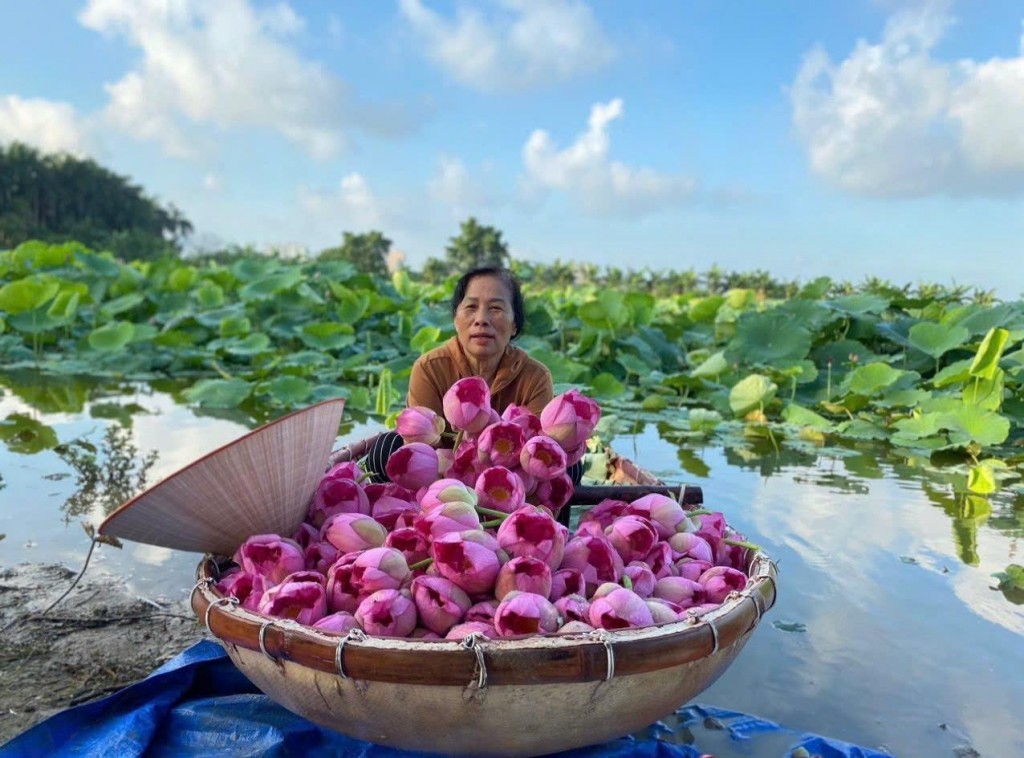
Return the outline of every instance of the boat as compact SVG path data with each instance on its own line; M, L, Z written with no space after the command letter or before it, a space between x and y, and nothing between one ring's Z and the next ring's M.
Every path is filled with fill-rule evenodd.
M740 652L776 598L776 567L761 550L746 550L747 585L713 611L654 626L619 630L490 639L474 635L459 641L372 637L356 630L345 635L323 632L286 619L268 618L239 607L237 600L220 594L214 586L234 546L253 533L291 533L304 516L316 482L330 463L361 458L372 443L372 437L331 452L343 401L324 402L272 422L183 469L115 511L100 527L101 534L204 553L190 600L193 611L243 674L275 701L312 722L354 738L395 748L453 755L537 755L601 743L641 730L693 699L723 673ZM688 507L701 503L700 488L667 486L635 463L608 450L608 484L577 487L570 508L579 511L607 497L630 500L654 490L671 495ZM290 466L305 470L288 474L290 492L282 496L280 468ZM202 498L195 495L198 481L208 488ZM289 523L292 530L269 527Z

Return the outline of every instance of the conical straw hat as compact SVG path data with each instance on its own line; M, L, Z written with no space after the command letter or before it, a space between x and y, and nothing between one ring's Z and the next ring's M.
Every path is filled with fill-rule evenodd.
M166 478L119 507L99 527L100 534L179 550L229 555L250 535L269 533L291 536L306 516L308 505L327 467L343 411L344 399L328 400L276 420L257 429L203 457Z

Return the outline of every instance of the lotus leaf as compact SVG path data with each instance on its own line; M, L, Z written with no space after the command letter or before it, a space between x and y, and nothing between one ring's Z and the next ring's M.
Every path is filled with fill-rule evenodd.
M55 297L60 289L60 282L51 276L32 276L4 284L0 289L0 310L4 310L11 314L16 314L36 309L45 304Z
M918 439L937 435L942 428L943 414L933 413L924 413L896 421L893 426L904 437L911 439Z
M618 352L615 356L615 361L628 371L640 376L644 375L651 370L651 363L642 359L634 354L626 352Z
M932 397L932 393L926 390L918 389L911 389L891 388L880 397L876 399L875 403L878 407L889 408L895 408L899 407L908 408L914 408Z
M811 300L817 300L825 296L828 292L832 285L832 280L828 277L818 277L804 285L800 291L798 297Z
M969 307L957 323L967 329L972 336L989 333L994 329L1000 327L1018 328L1024 314L1021 310L1019 303L1012 304L1006 303L987 307L974 305Z
M607 399L616 397L622 395L625 391L625 386L617 379L612 375L606 372L602 372L591 379L590 384L590 390L589 394L601 399Z
M308 381L300 377L284 375L256 387L258 392L267 394L280 404L290 407L297 405L308 399L313 389L313 385Z
M348 324L341 324L333 322L318 322L303 326L300 333L301 340L309 347L324 350L339 350L353 344L356 340L353 328Z
M966 404L977 405L987 410L998 410L1002 405L1003 401L1005 372L999 369L992 380L980 379L965 384L962 393L963 400Z
M888 433L880 426L865 419L857 418L839 424L837 431L849 439L862 440L883 440L888 437Z
M998 488L994 471L991 466L984 464L978 464L970 468L968 475L968 480L967 487L970 492L981 495L987 495L995 492Z
M100 307L99 312L103 318L110 319L120 314L133 309L145 302L146 298L144 294L137 292L133 292L117 298L107 301Z
M970 377L970 372L969 370L972 359L962 359L944 367L932 377L932 385L937 388L941 388L966 382Z
M731 366L726 358L724 351L718 351L708 357L690 373L693 377L702 378L717 377Z
M716 411L699 408L693 408L689 414L689 426L691 430L707 434L709 434L715 430L723 420L723 417Z
M167 283L168 288L174 291L183 292L191 288L197 279L198 273L194 267L190 266L183 266L173 271L168 278Z
M583 322L593 327L614 330L629 322L630 312L625 303L624 294L614 290L601 290L598 294L596 299L585 303L580 307L578 313Z
M871 397L892 385L905 373L893 368L886 363L875 362L857 368L846 378L846 384L848 391L866 397Z
M195 296L198 303L203 309L211 309L223 306L225 298L223 288L211 282L207 281L202 284L195 292Z
M24 414L16 413L7 416L0 424L0 438L11 452L28 455L34 454L44 450L54 448L58 443L56 432L50 427Z
M978 349L970 368L970 375L988 379L993 379L998 368L999 360L1006 346L1009 335L1006 329L998 328L993 328L986 335Z
M943 415L942 424L950 433L950 440L953 444L961 446L974 442L984 447L1004 443L1009 434L1010 426L1009 420L999 414L976 405L962 404L958 409Z
M800 361L808 355L811 345L811 336L808 330L785 315L774 310L765 312L744 314L737 324L736 336L729 345L728 354L737 360L747 363L784 367Z
M247 284L239 290L239 297L246 301L267 299L279 295L285 291L298 285L303 279L303 273L298 269L293 268L268 275Z
M8 321L11 327L24 334L43 334L68 323L67 319L62 316L51 314L45 305L37 309L12 315Z
M222 350L232 355L242 357L257 355L268 352L273 349L270 338L265 333L255 332L247 335L243 338L230 338L209 343L212 349Z
M721 306L724 304L725 300L722 296L715 295L702 298L698 298L690 301L688 309L688 315L695 323L713 323Z
M121 350L130 342L135 332L135 328L132 323L123 321L112 321L92 331L87 338L88 344L95 350L110 352Z
M948 326L943 324L925 321L917 323L910 329L908 337L910 344L933 358L937 359L950 350L961 346L969 339L969 331L964 326Z
M60 321L66 322L73 318L77 312L81 296L79 292L67 290L62 290L54 299L47 310L47 314L51 317Z
M781 417L788 423L802 427L808 427L820 430L830 430L834 428L834 424L829 420L809 409L803 407L794 403L786 404Z
M548 367L552 374L553 381L557 383L573 383L586 373L588 369L586 365L573 361L550 349L543 348L531 351L531 356Z
M219 324L219 333L222 338L238 337L248 334L252 328L252 322L248 317L242 316L229 316L222 319Z
M663 395L653 394L645 397L641 404L642 410L649 412L659 412L665 410L668 406L668 401Z
M368 293L356 291L335 282L329 282L331 291L338 303L336 311L337 318L343 323L353 324L357 322L367 314L370 303L370 298Z
M203 379L185 391L184 395L187 401L203 406L218 408L234 408L241 404L252 392L252 384L244 379Z
M729 405L735 416L744 416L754 409L761 408L773 399L777 390L777 385L767 377L757 374L751 374L738 382L729 393Z
M890 306L890 301L879 296L865 293L840 297L829 301L825 301L825 305L839 312L853 316L868 314L881 314Z
M626 293L624 300L625 304L629 311L629 322L635 326L647 325L651 323L655 315L657 303L654 297L647 293L633 291Z

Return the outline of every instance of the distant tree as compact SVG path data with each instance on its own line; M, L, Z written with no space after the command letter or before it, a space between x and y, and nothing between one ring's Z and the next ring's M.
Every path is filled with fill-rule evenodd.
M318 255L318 260L343 260L351 263L361 272L386 277L388 273L387 258L393 242L378 231L371 231L366 233L355 234L348 232L344 232L342 245L338 247L327 248Z
M459 236L451 238L446 250L446 262L449 268L449 273L466 271L481 266L509 266L510 256L506 245L502 238L502 233L493 227L480 225L475 218L471 217L461 224Z
M0 248L13 247L31 238L50 242L77 241L95 249L109 250L122 259L148 259L180 253L182 241L192 232L192 225L173 205L165 209L125 177L115 174L91 160L82 160L66 154L45 155L19 142L0 147Z

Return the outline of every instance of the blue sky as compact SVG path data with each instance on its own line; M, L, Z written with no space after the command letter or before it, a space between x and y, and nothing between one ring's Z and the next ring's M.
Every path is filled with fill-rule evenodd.
M535 261L578 260L630 268L766 270L783 279L825 276L856 282L873 275L901 284L932 282L976 286L1012 299L1024 294L1024 268L1017 262L1024 233L1024 7L1018 2L899 2L888 0L753 3L595 0L535 0L264 3L253 0L58 0L36 3L0 0L0 139L86 155L138 182L160 201L177 205L196 226L195 243L321 248L339 242L343 231L382 230L413 267L438 254L468 215L502 230L514 257Z

